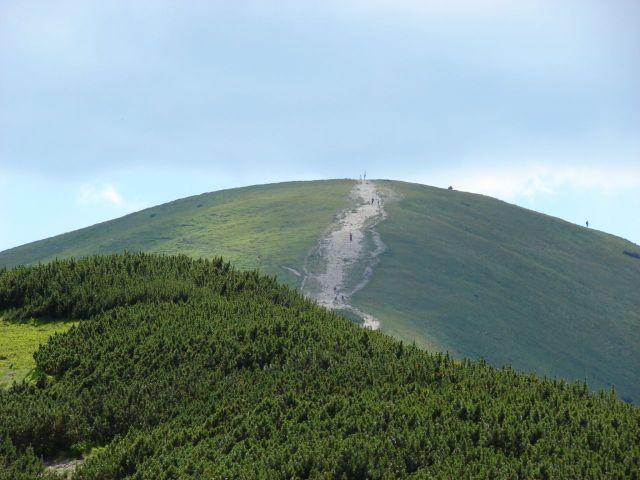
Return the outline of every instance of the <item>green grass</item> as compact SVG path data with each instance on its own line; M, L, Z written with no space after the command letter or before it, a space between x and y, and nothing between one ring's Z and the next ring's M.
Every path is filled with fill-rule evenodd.
M19 323L9 322L0 317L0 389L8 386L14 381L19 381L26 377L35 366L33 355L40 345L46 343L50 336L54 334L67 331L76 322L66 321L38 321L34 320L26 323Z
M348 194L354 183L348 180L332 181L294 182L231 189L189 197L154 207L110 221L8 250L0 253L0 265L9 266L49 261L58 258L79 257L99 253L116 253L126 250L170 254L182 253L196 258L222 256L239 267L249 269L258 268L294 286L299 284L300 278L281 267L286 266L301 270L306 255L322 232L332 224L334 215L351 203Z
M388 248L374 273L371 283L355 297L355 306L378 315L386 332L427 347L448 350L457 356L486 359L494 365L510 364L519 369L569 379L587 379L591 387L599 389L614 385L624 399L640 401L640 261L624 254L624 250L640 250L628 241L515 206L485 196L397 182L382 182L402 197L398 202L387 203L388 219L377 227Z

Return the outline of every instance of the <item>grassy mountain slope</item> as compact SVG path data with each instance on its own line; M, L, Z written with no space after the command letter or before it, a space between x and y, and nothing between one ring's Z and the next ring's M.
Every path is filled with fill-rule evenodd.
M398 200L386 202L387 219L376 227L389 248L381 257L370 284L353 298L357 307L380 318L383 330L405 340L472 358L484 357L494 365L512 364L519 369L570 379L586 379L594 389L614 385L624 399L640 402L640 260L622 253L640 248L622 239L523 209L488 197L399 182L380 181L380 188L389 189ZM0 253L0 265L31 263L62 257L129 250L168 253L184 253L194 257L224 256L242 268L258 268L296 287L301 279L282 266L301 269L306 255L338 211L349 205L350 181L284 183L222 191L179 200L118 219Z
M0 307L13 322L32 317L70 318L80 322L68 332L54 336L36 354L36 384L19 384L0 392L0 479L44 478L40 457L50 458L61 451L89 455L74 474L74 479L196 479L207 478L306 479L493 478L497 479L596 478L636 478L640 467L640 410L607 394L589 394L585 385L546 380L469 361L454 362L447 356L409 347L381 333L365 330L305 299L293 290L253 272L237 272L223 262L138 254L98 257L0 272Z
M511 364L519 369L571 379L586 379L593 388L609 388L613 384L627 400L640 401L640 260L624 254L625 250L640 250L636 245L614 236L584 228L485 196L398 182L379 182L392 188L401 199L387 204L388 218L377 228L388 247L374 273L371 283L355 297L356 306L374 313L382 320L383 328L402 339L418 339L465 357L483 357L495 365Z
M353 181L330 181L292 182L231 189L189 197L146 209L117 219L21 246L0 253L0 265L11 266L95 254L114 253L126 250L171 254L182 253L196 258L222 256L241 268L259 268L266 273L274 274L291 285L297 283L297 277L281 266L301 268L307 253L322 232L330 225L335 214L350 204L348 193L353 185Z

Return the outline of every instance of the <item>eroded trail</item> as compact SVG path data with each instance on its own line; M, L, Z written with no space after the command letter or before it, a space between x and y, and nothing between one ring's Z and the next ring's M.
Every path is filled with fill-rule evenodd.
M319 304L332 309L349 310L361 318L365 327L373 329L379 328L379 322L371 315L361 311L350 304L350 297L368 283L379 254L383 252L385 247L374 228L377 223L385 217L383 201L374 182L366 181L357 183L351 191L351 195L357 205L351 210L344 212L310 255L305 267L305 273L302 284L302 289L305 294L317 300Z

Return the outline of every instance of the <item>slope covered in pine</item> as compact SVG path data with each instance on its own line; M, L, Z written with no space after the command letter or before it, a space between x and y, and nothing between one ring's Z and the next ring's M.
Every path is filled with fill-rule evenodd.
M0 393L0 478L19 480L43 475L40 457L49 458L62 451L87 457L74 473L74 479L273 478L636 478L640 465L640 410L607 394L590 394L585 384L568 384L490 367L485 362L454 362L447 355L426 353L378 332L363 329L305 299L294 290L258 273L236 271L224 262L137 254L66 261L0 272L0 307L11 322L37 317L74 319L80 322L67 333L54 335L35 355L37 367L32 384L22 383Z
M483 358L494 365L512 364L516 369L573 380L584 378L593 389L614 387L626 401L640 402L640 259L628 254L640 252L640 248L624 239L582 227L484 196L392 181L376 181L386 215L374 226L386 248L377 258L370 282L348 299L354 308L375 318L381 329L396 337L460 357ZM134 250L209 258L220 255L242 268L257 268L292 286L301 287L308 264L317 261L317 241L333 226L339 213L364 200L349 198L354 181L336 181L284 183L215 192L179 200L98 225L23 246L0 253L0 265L31 264L63 257ZM363 242L373 245L372 231L366 230ZM346 270L341 278L357 283Z

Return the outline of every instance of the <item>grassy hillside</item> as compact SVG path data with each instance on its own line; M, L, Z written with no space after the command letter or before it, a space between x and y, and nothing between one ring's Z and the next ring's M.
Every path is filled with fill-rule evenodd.
M353 181L331 181L293 182L231 189L184 198L86 228L0 252L0 266L12 266L94 254L116 253L126 250L170 254L182 253L196 258L222 256L241 268L258 268L291 284L296 284L298 278L281 266L300 268L308 251L315 243L319 235L330 225L335 214L350 204L348 193L353 185Z
M593 388L609 388L612 384L625 399L640 401L640 260L624 254L624 250L640 251L637 246L617 237L581 227L484 196L398 182L379 182L393 190L401 199L387 204L388 218L377 228L388 247L375 271L371 283L354 298L357 306L378 316L385 330L403 339L417 339L427 345L449 350L462 357L484 358L494 365L510 364L519 369L571 379L586 379Z
M636 478L640 467L640 410L607 394L589 394L585 385L546 380L469 361L454 362L447 356L409 347L381 333L365 330L302 298L298 293L254 272L237 272L221 261L133 254L92 258L0 272L0 307L14 323L30 317L71 318L80 323L65 333L56 335L36 353L35 385L21 384L0 392L0 480L43 479L41 457L92 452L74 474L74 479L200 479L204 478L309 479L450 479Z
M521 370L570 379L586 379L594 389L614 386L625 400L640 402L640 260L622 252L640 248L622 239L523 209L488 197L399 182L382 181L377 183L399 200L386 202L387 219L376 227L388 248L374 272L371 283L353 298L357 307L380 318L384 332L433 349L447 350L460 357L484 358L494 365L510 364ZM222 191L182 199L118 219L0 253L0 265L28 264L63 257L128 250L167 253L182 253L199 258L220 255L242 268L258 268L296 287L301 279L282 266L300 270L306 255L338 211L349 205L350 181L284 183Z

